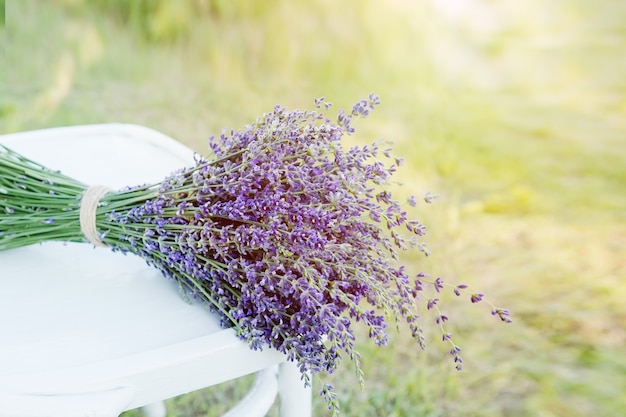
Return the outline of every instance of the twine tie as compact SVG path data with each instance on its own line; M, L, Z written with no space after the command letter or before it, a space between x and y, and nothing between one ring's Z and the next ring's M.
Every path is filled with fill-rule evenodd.
M88 188L84 193L81 200L79 214L81 231L88 240L88 241L96 246L105 247L107 246L101 239L96 226L96 214L99 203L102 197L112 190L111 188L101 185L96 185Z

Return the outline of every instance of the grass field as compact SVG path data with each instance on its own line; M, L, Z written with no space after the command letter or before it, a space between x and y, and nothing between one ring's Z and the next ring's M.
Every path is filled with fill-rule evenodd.
M409 255L405 260L411 269L428 271L451 281L468 283L513 312L514 324L504 326L491 318L487 307L445 298L445 310L451 318L449 327L464 349L465 369L457 373L436 330L429 334L430 347L420 352L405 333L392 334L390 346L380 349L360 339L367 385L361 392L349 368L329 378L338 388L345 416L447 416L620 417L626 409L626 159L626 3L584 0L470 1L301 1L139 0L132 2L109 0L7 0L0 98L0 129L1 133L55 126L109 122L130 122L155 128L202 152L207 137L226 127L240 127L276 105L310 108L315 97L326 96L338 110L375 91L383 103L367 120L360 121L350 143L367 143L382 137L394 142L395 152L407 158L400 175L407 193L436 192L442 196L431 206L418 206L415 214L429 226L430 259ZM240 396L251 380L244 380L169 400L170 417L217 416L226 406L224 399ZM315 397L315 415L325 415L323 400Z

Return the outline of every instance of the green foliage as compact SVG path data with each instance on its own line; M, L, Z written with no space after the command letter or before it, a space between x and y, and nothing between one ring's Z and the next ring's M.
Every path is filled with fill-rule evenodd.
M149 42L160 44L177 42L188 37L191 27L199 18L214 19L226 22L231 22L245 16L259 17L272 8L265 2L234 0L131 0L78 0L79 4L94 8L109 15L119 24L132 30L138 35Z
M238 379L234 381L225 382L210 389L201 390L191 395L180 396L165 402L168 410L168 417L186 417L191 416L218 417L222 416L231 408L236 405L238 399L243 398L252 385L254 376L250 375ZM143 413L138 409L123 412L122 417L143 417Z
M121 0L87 0L88 4L97 8L113 17L120 25L128 27L135 31L138 35L149 41L160 42L174 42L187 34L187 25L196 8L201 2L197 1L147 0L135 0L131 1Z
M440 209L425 211L433 254L423 269L480 287L514 312L515 324L489 332L482 313L460 307L445 312L463 324L454 332L465 348L465 371L458 373L450 366L442 366L435 334L428 353L417 352L409 339L399 335L386 350L360 345L368 386L339 392L346 416L387 415L424 415L613 417L626 408L625 304L626 192L626 86L622 80L626 69L626 2L613 1L599 7L591 0L560 2L471 2L475 7L449 15L427 2L404 1L318 2L290 1L180 1L193 14L183 28L173 18L161 39L150 34L149 21L157 15L156 0L138 23L129 24L131 12L117 16L114 7L78 0L58 2L23 0L7 3L7 30L13 34L5 52L11 65L0 88L0 132L62 125L114 121L140 123L164 132L203 152L206 137L225 126L240 127L279 102L289 107L309 107L311 98L324 95L343 108L373 90L383 99L376 117L359 126L360 134L351 139L355 143L374 137L390 140L407 161L398 174L419 193L429 190L443 195L435 203ZM170 401L175 416L194 415L191 405L199 392ZM338 388L354 381L353 373L334 375ZM119 1L119 8L144 7L141 1ZM325 415L324 402L315 398L316 415Z

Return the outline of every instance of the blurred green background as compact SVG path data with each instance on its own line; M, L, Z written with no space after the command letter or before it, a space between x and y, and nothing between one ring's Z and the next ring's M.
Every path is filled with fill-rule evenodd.
M2 133L65 125L111 122L137 123L162 131L198 151L204 151L207 137L226 127L240 128L276 105L311 108L314 97L325 96L338 108L346 108L373 91L381 96L382 104L368 119L359 121L348 143L369 143L380 137L394 142L395 152L408 160L399 175L407 193L435 192L441 195L434 206L419 206L414 214L429 226L430 259L407 257L410 269L431 271L453 282L467 282L513 312L515 323L504 326L490 317L488 307L446 297L442 308L451 318L449 327L464 350L465 371L456 372L437 331L427 334L430 349L422 353L404 333L392 334L389 348L375 348L363 338L360 344L367 381L366 391L360 391L349 367L328 379L337 386L345 416L621 416L626 408L626 141L626 2L581 0L511 0L271 1L178 0L7 0L0 89L0 129ZM168 400L170 416L214 416L250 385L249 377L239 381ZM324 402L314 397L315 415L325 415Z

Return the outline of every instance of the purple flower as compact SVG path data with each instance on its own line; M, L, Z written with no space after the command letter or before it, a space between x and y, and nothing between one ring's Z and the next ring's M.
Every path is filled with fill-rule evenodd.
M509 318L510 314L509 310L500 308L494 307L492 311L492 315L497 316L502 321L506 323L511 323L512 321L510 317Z
M438 302L440 300L437 298L433 298L435 299L430 299L427 304L427 309L429 310L434 308Z
M471 295L471 302L473 303L477 303L481 301L483 299L484 295L479 293L476 293Z
M434 199L439 198L439 195L437 194L432 194L431 192L427 192L424 197L424 201L429 204L431 204L432 203Z
M444 284L443 280L439 277L437 277L434 282L433 284L436 291L439 292L440 292L442 288L443 290Z
M436 319L436 323L439 324L440 324L448 320L448 317L445 315L439 315Z
M456 296L460 296L461 295L461 291L464 290L468 287L466 284L459 284L455 286L454 291L454 292Z

